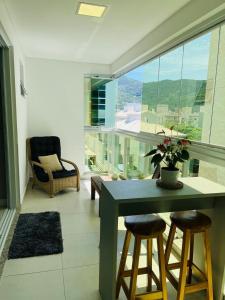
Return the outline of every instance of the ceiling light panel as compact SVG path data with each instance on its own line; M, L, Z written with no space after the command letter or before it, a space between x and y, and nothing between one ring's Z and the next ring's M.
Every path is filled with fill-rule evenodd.
M106 6L94 4L84 3L86 2L80 2L78 7L77 14L82 15L96 17L102 17L104 14L106 10Z

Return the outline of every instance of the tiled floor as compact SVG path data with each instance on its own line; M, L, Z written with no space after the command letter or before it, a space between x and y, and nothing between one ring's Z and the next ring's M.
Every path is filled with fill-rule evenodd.
M62 254L12 260L6 262L0 284L0 300L100 300L98 289L98 268L99 252L98 254L99 234L98 201L90 201L90 194L88 190L90 187L90 181L83 181L81 184L81 189L79 193L73 190L68 190L51 199L42 191L35 189L34 190L28 189L21 212L59 211L61 215L62 230L64 242L64 251ZM120 254L122 248L124 233L123 219L119 219L119 233L118 254ZM176 293L168 282L169 296L169 300L176 299ZM196 295L186 297L185 299L200 300L207 299L202 295ZM146 282L145 276L140 276L138 283L139 288L143 287ZM144 264L146 260L145 253L145 248L143 244L141 259L141 264ZM132 247L129 252L128 266L131 262ZM121 292L120 300L125 300L124 294Z

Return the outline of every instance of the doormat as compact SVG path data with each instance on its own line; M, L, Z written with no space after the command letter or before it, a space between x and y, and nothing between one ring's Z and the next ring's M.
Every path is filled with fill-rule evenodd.
M9 250L8 255L8 259L12 259L29 257L63 253L63 245L61 228L60 215L58 212L44 212L42 213L31 213L21 214L19 217L13 237Z

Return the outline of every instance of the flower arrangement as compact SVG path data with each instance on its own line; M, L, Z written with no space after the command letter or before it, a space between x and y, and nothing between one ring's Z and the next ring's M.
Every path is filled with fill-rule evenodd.
M153 156L151 160L151 163L153 163L155 167L161 163L163 161L167 167L166 168L167 170L172 171L178 170L176 166L177 166L178 161L179 162L183 163L184 161L189 159L189 154L187 149L188 147L191 143L189 140L185 139L172 140L171 138L165 138L162 144L157 145L157 148L152 150L144 156Z

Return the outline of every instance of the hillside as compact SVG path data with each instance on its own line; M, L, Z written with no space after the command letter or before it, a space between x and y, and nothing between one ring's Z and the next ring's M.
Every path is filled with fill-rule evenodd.
M181 107L189 106L190 107L195 106L194 110L199 110L198 106L204 103L206 86L206 80L199 80L183 79L182 81L178 80L164 80L159 82L155 82L143 83L134 79L126 77L122 77L119 81L119 104L130 102L141 101L141 94L142 96L142 104L147 104L151 109L156 108L157 104L168 104L170 109L173 110L177 107L179 103L179 99L181 99ZM180 93L181 89L182 91L181 96Z

